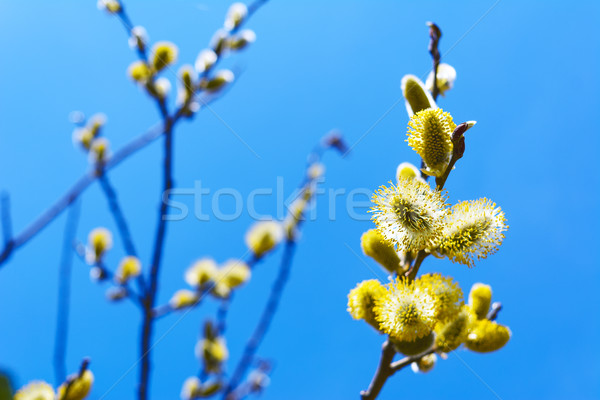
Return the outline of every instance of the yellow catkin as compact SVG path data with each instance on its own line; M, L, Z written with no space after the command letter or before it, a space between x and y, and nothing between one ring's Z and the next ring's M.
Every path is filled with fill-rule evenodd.
M444 195L439 191L431 189L427 183L416 179L402 178L395 187L392 183L390 187L383 186L374 193L372 201L375 205L371 208L372 218L381 234L389 241L395 245L397 250L405 252L421 250L436 245L442 233L446 216L448 211Z
M429 175L438 177L444 174L452 156L453 146L451 139L451 135L456 126L450 114L438 108L436 109L427 109L419 112L412 116L409 125L407 141L410 147L420 155L426 165L423 171Z
M503 232L507 230L508 226L503 212L493 201L484 198L478 200L461 202L451 207L442 235L442 239L436 252L448 257L451 261L473 267L476 259L485 259L488 255L493 254L497 251L504 238Z
M360 283L348 293L348 311L354 319L362 319L364 320L377 329L378 329L379 325L374 311L374 307L377 300L383 296L385 296L387 292L383 285L378 280L372 279L374 280L367 280Z
M475 283L472 287L469 294L469 305L478 319L482 319L486 317L490 308L492 296L492 291L491 286L480 283Z
M483 353L495 351L503 347L509 340L511 336L511 332L509 328L492 321L485 319L474 321L469 331L465 344L467 348L473 351Z
M414 341L430 334L436 323L435 312L435 300L427 291L421 290L416 290L414 282L410 282L404 278L397 278L396 281L391 283L388 288L386 295L376 300L374 309L380 329L396 341L405 342Z
M370 229L361 236L361 246L364 254L372 258L383 267L390 272L398 272L400 269L400 259L392 244L383 237L379 231L375 229Z

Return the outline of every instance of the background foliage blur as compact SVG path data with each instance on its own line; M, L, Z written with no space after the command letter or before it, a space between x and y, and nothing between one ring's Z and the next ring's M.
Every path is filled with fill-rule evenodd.
M600 323L594 297L600 274L593 253L599 239L598 222L597 127L600 52L595 39L600 7L596 2L441 2L271 1L254 16L251 25L258 41L235 61L245 71L230 92L212 108L261 158L252 153L218 118L204 110L193 123L180 125L176 139L176 186L192 188L196 180L214 190L230 186L245 194L257 187L274 187L280 175L289 194L301 178L306 154L323 133L335 126L343 130L350 144L358 142L348 158L327 157L327 188L373 188L392 178L398 162L418 160L404 143L407 118L398 84L406 72L425 76L430 67L426 21L433 20L445 31L441 44L443 59L457 69L456 87L437 103L459 121L475 119L479 124L467 138L467 152L448 182L453 201L488 196L503 207L511 227L500 251L474 269L437 261L436 269L454 276L466 291L474 281L490 283L504 306L502 318L514 335L503 351L483 356L465 352L464 361L502 398L596 398L600 391L593 347ZM33 2L0 2L0 44L5 53L0 64L0 187L11 192L15 230L25 226L87 168L87 158L72 147L68 113L78 109L89 115L102 110L108 117L105 133L116 148L158 120L154 106L126 77L125 70L134 57L117 22L96 9L95 1ZM260 354L278 360L266 399L354 398L367 384L378 359L381 339L346 313L346 293L358 281L375 277L346 245L360 255L359 237L372 223L352 220L345 212L346 197L336 197L336 221L328 221L329 199L322 197L317 210L320 219L305 226L289 287ZM10 370L18 386L32 379L52 379L52 350L58 268L63 217L0 268L0 368ZM68 364L75 371L82 356L91 356L96 382L92 398L101 396L137 358L138 315L131 305L107 305L102 289L89 282L87 267L75 262ZM182 273L195 258L209 254L220 261L245 254L243 235L251 220L246 214L234 221L204 223L192 217L173 223L167 244L159 304L183 285ZM126 3L134 20L148 29L152 41L171 40L179 45L180 59L192 61L222 21L227 1L131 1ZM149 256L159 181L159 146L153 144L111 173L143 256ZM426 376L414 376L406 370L388 382L381 399L399 394L424 398L493 398L491 391L454 356ZM205 307L188 315L155 350L153 398L176 398L184 379L198 369L193 350ZM275 268L261 265L232 306L228 343L233 354L238 354L263 305ZM84 195L79 238L98 225L113 226L97 185ZM107 398L131 397L136 374L130 373ZM276 198L258 198L257 208L266 214L275 212ZM156 337L168 329L177 316L159 322Z

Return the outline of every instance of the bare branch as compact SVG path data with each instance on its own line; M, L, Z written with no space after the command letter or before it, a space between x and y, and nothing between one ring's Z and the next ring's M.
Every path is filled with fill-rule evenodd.
M63 238L63 245L59 270L58 303L54 350L54 365L55 381L58 386L66 379L66 355L70 302L71 277L72 261L74 251L72 246L76 236L76 232L79 219L80 206L78 202L70 206Z

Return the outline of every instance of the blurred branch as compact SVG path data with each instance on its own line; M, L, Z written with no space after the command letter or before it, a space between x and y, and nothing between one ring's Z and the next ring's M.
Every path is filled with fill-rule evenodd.
M275 280L266 305L252 335L246 344L241 358L237 365L224 393L223 399L230 399L229 395L237 388L242 379L245 375L252 361L258 347L261 343L271 323L279 304L282 293L288 280L296 243L293 239L288 239L285 243L278 274Z
M292 262L296 247L296 235L288 233L279 267L278 274L273 284L268 300L255 329L246 344L241 357L223 394L223 399L228 400L240 399L238 389L252 362L257 349L266 335L279 304L282 294L289 277ZM310 175L310 167L320 161L326 151L335 150L342 156L347 153L347 147L339 131L335 130L325 135L319 145L314 148L308 157L305 177L300 186L302 189L299 194L298 198L307 194L309 199L313 196L314 192L312 187L316 182L318 178ZM296 222L295 227L289 228L299 230L304 220L302 211Z
M440 38L442 34L440 29L435 23L431 22L427 22L427 26L429 27L429 31L430 41L428 46L428 50L432 58L433 65L432 69L433 73L432 96L436 102L439 94L439 89L437 85L437 78L438 68L441 60L441 56L438 47ZM421 176L426 182L430 176L421 171ZM426 168L425 162L421 159L421 170Z
M125 251L128 255L137 257L138 255L133 242L129 227L119 203L116 193L106 174L102 174L99 179L99 182L105 194L108 201L110 210L118 229Z
M80 208L80 203L76 202L70 206L63 238L63 244L59 272L57 319L56 325L54 351L54 364L55 381L58 386L66 380L66 355L70 302L71 277L73 250L72 245L76 236L76 232L79 220Z
M486 318L491 321L493 321L497 318L498 314L502 309L502 304L499 302L494 302L492 305L491 309L487 315Z
M123 243L123 246L127 255L139 258L132 237L129 226L119 203L117 195L107 175L103 172L99 178L99 181L103 191L108 201L110 210L116 223L119 234ZM142 294L145 293L145 283L143 274L139 274L136 280L138 284L139 289Z
M168 211L168 201L169 193L173 186L173 134L175 125L185 114L192 101L194 96L189 96L173 115L169 115L164 97L156 97L163 121L165 141L164 146L163 181L158 217L158 222L148 283L149 286L145 294L143 304L144 309L141 338L141 355L140 378L138 388L138 400L146 400L148 396L148 388L150 379L151 345L154 317L154 309L158 286L159 275L166 233L166 218ZM250 6L249 14L245 20L249 18L267 0L258 0ZM128 27L132 25L123 8L119 14L124 25ZM145 47L138 52L142 60L147 61ZM214 63L212 67L206 70L203 75L207 76L209 72L218 63Z
M393 372L391 368L391 363L395 355L395 351L391 342L386 340L383 345L379 364L374 376L367 390L361 392L361 400L372 400L376 399L388 378Z
M148 397L148 391L150 368L151 339L154 319L153 310L158 287L158 280L166 232L166 218L168 211L168 201L169 192L173 186L172 166L173 164L173 139L172 120L169 116L165 122L166 129L165 133L163 175L163 182L160 205L158 215L158 224L155 241L149 279L149 287L145 294L143 303L144 309L141 342L141 360L140 379L138 389L138 396L139 400L146 400Z
M100 282L110 281L114 281L114 273L107 268L102 261L93 264L92 268L98 268L99 274L95 279ZM143 296L135 291L130 287L128 282L124 284L120 285L126 292L126 296L138 306L143 306ZM85 255L85 247L82 243L78 241L74 241L73 246L75 253L78 257L84 264L89 265Z
M427 25L431 29L429 30L430 40L428 50L432 57L433 65L433 79L432 92L432 96L436 101L439 94L439 89L437 85L437 76L438 68L440 63L441 57L438 47L440 39L442 35L440 28L436 24L432 22L428 22Z
M2 230L4 242L4 247L9 247L12 241L12 221L10 213L10 198L8 192L2 192L0 201L1 213Z

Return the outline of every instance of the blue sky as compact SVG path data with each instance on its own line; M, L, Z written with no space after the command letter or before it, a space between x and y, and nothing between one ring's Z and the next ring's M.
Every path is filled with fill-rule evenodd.
M248 23L259 37L250 49L225 61L224 65L245 71L230 92L213 106L216 116L206 111L177 128L175 170L177 187L192 188L197 180L209 189L235 188L245 197L255 188L275 187L279 176L289 194L302 177L306 154L325 132L338 127L355 147L347 159L328 154L325 189L374 189L392 179L397 164L418 159L404 141L408 121L398 84L405 73L425 76L430 67L426 21L436 21L445 33L440 44L445 62L455 65L458 75L455 88L438 103L458 121L477 120L479 124L468 133L466 154L446 183L452 201L489 197L504 209L511 229L500 251L472 269L428 258L422 269L454 276L466 292L474 281L489 283L504 306L499 321L510 326L514 337L502 351L484 355L464 351L451 355L426 376L403 371L386 384L381 397L493 399L492 389L503 399L599 398L599 368L595 359L599 325L596 292L600 279L595 252L598 245L598 127L600 54L596 37L600 6L597 2L443 1L271 1ZM154 104L126 78L126 68L135 58L117 21L97 10L95 1L48 1L0 2L0 45L4 52L0 66L0 187L11 193L15 230L23 228L87 169L87 158L71 145L72 126L67 117L72 110L108 115L105 133L115 149L158 121ZM328 219L329 198L318 198L317 219L305 225L288 287L275 321L259 354L278 361L264 399L354 398L368 385L378 360L382 338L346 313L346 293L359 281L375 277L359 258L361 233L373 226L368 220L357 221L345 213L346 196L338 196L336 220ZM19 384L35 379L53 380L52 354L63 215L0 269L0 368L9 369ZM97 381L90 399L101 397L137 361L138 311L129 304L106 304L103 288L89 282L88 268L76 260L74 270L68 365L73 372L83 356L90 356ZM171 223L161 278L160 303L184 285L182 273L194 259L210 255L220 262L245 255L243 235L252 221L246 213L233 221L199 221L192 217ZM133 23L146 26L152 41L171 40L180 47L180 63L191 63L220 25L229 3L222 1L131 1L126 2ZM156 142L110 173L121 199L144 263L149 261L159 189L161 149ZM159 321L155 338L169 332L155 350L153 399L177 398L183 381L198 370L193 349L202 320L215 311L213 302L181 319L175 315ZM240 290L232 307L228 340L234 363L266 300L280 251L257 269L249 285ZM79 239L98 225L115 229L97 184L83 195ZM137 374L134 369L109 392L106 399L132 398ZM276 213L276 198L264 196L256 206L262 214ZM114 264L123 253L118 243L107 259ZM373 269L375 263L360 256ZM233 207L225 200L223 210Z

